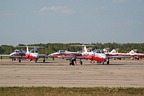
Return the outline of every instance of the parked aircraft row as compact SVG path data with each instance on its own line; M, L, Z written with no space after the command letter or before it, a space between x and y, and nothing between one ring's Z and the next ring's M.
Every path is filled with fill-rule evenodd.
M109 64L110 63L110 59L117 58L121 59L122 58L134 58L138 59L140 58L144 58L144 54L140 53L137 53L134 51L133 50L128 53L119 53L114 49L110 52L105 51L107 50L103 50L97 49L89 52L86 47L86 45L82 45L82 52L73 52L62 50L57 51L59 52L52 53L48 55L44 54L39 54L37 48L34 47L34 48L29 51L29 47L27 45L26 48L26 52L21 50L16 50L9 55L0 55L0 57L2 57L6 56L12 58L12 60L18 59L20 63L22 59L29 59L30 61L34 60L32 61L38 62L36 61L40 58L43 58L43 62L45 62L45 58L62 58L70 60L70 64L73 65L74 65L74 60L75 62L78 58L80 60L80 64L83 64L82 59L86 59L92 61L96 61L104 64L106 61L106 64Z
M133 51L133 50L128 53L119 53L114 49L110 52L99 49L94 50L89 52L88 51L85 45L83 45L82 52L72 52L61 50L57 52L50 54L49 53L49 57L58 58L64 58L72 60L80 59L80 64L82 64L82 63L81 59L85 59L93 61L96 61L104 64L106 61L106 64L109 64L110 63L110 59L117 58L119 59L124 58L144 58L144 54L140 53L137 53Z
M114 49L110 52L106 52L105 54L110 58L119 58L117 59L126 58L136 59L139 60L140 58L144 58L144 54L142 53L137 53L133 50L129 51L131 52L125 53L119 53Z

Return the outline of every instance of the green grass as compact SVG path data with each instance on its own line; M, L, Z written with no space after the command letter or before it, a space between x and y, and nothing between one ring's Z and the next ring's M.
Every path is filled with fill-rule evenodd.
M102 87L86 88L79 88L81 87L77 88L78 87L74 88L58 87L29 87L0 87L0 96L144 96L144 88L114 88Z

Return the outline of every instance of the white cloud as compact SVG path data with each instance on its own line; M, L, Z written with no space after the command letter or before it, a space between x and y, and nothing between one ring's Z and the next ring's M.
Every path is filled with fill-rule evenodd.
M45 14L53 12L64 15L71 15L75 13L76 12L72 9L64 6L46 6L42 7L39 11L40 14Z

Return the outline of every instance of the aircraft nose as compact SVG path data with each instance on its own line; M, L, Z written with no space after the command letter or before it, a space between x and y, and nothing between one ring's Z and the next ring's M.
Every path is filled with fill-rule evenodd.
M106 55L104 54L102 54L102 56L105 60L106 59Z
M47 55L50 57L55 56L52 54Z
M11 53L10 56L14 56L15 54L16 53Z

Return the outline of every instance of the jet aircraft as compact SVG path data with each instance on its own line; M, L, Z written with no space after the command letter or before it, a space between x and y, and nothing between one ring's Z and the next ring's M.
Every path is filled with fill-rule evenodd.
M3 56L4 57L8 57L12 59L12 60L16 60L16 57L14 56L19 56L17 57L21 56L25 56L25 54L26 52L22 50L15 49L14 52L13 52L10 54L9 55L5 54L0 54L1 60Z
M16 50L9 55L0 55L0 57L8 57L12 58L12 60L18 59L19 60L19 64L20 63L22 59L29 59L30 61L34 60L36 63L39 58L43 58L43 62L45 62L45 58L48 58L48 56L44 54L39 54L37 49L34 47L34 49L31 49L29 52L29 48L30 47L26 46L26 52L18 50ZM31 47L32 47L32 46L31 45Z
M138 60L144 58L144 53L138 53L133 50L132 49L129 53L129 54L132 58L133 59L137 59Z
M117 52L114 48L111 52L107 52L105 53L107 57L107 58L111 59L115 58L114 59L116 58L121 60L121 58L131 58L131 55L128 53L118 53L118 50Z

